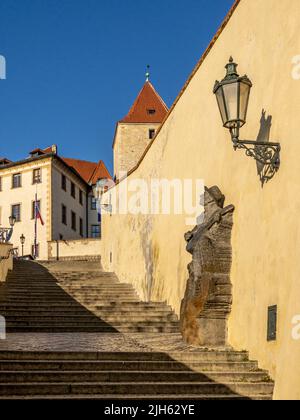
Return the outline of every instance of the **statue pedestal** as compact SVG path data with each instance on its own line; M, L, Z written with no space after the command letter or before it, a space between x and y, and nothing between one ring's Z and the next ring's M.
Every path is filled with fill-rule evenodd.
M197 318L198 330L198 345L201 346L213 347L216 346L227 346L227 320L223 318L224 319L219 319Z

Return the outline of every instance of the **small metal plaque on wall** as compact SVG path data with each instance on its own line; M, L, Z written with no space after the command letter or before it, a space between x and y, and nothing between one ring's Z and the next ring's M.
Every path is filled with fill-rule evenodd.
M276 341L277 337L277 305L273 306L270 306L268 309L268 327L267 340L270 341Z

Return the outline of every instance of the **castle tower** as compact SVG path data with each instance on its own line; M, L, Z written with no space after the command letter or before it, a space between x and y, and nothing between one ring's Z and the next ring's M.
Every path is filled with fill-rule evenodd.
M154 137L158 129L168 112L168 108L149 80L149 73L146 73L147 79L142 89L126 117L117 123L113 146L114 160L114 176L118 179L121 172L128 172L135 167L142 156L146 148Z

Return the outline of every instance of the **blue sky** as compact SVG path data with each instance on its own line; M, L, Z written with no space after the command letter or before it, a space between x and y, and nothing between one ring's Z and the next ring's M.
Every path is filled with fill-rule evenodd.
M233 0L36 0L0 0L0 55L5 56L7 63L7 80L0 80L0 155L16 160L27 156L29 151L37 147L44 147L57 143L61 156L97 161L102 158L112 171L112 145L115 123L126 114L143 84L146 65L151 64L151 80L169 107L174 100L232 4Z

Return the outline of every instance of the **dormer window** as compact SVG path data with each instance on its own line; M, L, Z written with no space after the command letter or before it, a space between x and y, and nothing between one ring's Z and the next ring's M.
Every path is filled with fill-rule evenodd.
M156 110L154 109L147 109L148 116L149 115L154 115L156 112Z
M0 158L0 166L2 166L12 163L9 159L4 158Z
M30 152L30 157L33 158L41 156L41 155L46 154L40 149L36 149Z
M155 133L156 133L155 129L150 129L149 132L149 139L151 140L155 137Z

